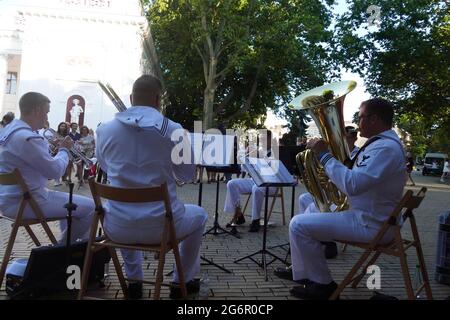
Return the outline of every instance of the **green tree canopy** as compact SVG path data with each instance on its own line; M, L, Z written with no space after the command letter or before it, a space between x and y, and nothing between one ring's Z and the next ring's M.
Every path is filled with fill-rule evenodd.
M272 109L279 115L284 115L290 121L299 121L299 115L291 116L285 110L289 101L298 93L322 84L335 74L330 70L337 70L335 63L331 58L331 45L333 33L328 30L332 16L330 6L334 1L298 0L267 1L253 0L180 0L176 1L164 0L144 1L168 95L167 115L181 123L187 128L192 128L193 120L202 120L207 128L221 121L228 127L235 125L257 127L256 121L266 114L267 109Z
M384 97L394 102L397 108L398 126L413 136L412 144L417 152L429 149L449 151L448 144L450 125L449 91L450 87L450 46L449 3L445 1L425 0L399 0L379 1L351 0L350 10L340 17L336 28L337 46L335 53L340 58L345 67L360 74L364 78L368 91L374 96ZM367 8L371 5L378 5L381 9L379 27L369 26ZM424 142L424 137L428 137Z

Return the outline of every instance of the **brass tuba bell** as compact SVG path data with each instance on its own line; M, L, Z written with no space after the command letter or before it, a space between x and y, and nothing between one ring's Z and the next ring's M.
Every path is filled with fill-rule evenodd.
M333 156L347 166L351 164L349 148L345 138L345 128L343 114L344 97L356 87L356 81L343 81L325 85L308 91L297 97L290 103L294 110L306 110L316 124L322 137L329 146ZM341 211L348 208L347 196L340 191L328 178L323 167L317 159L311 150L306 150L297 154L296 159L301 175L304 184L307 190L311 193L318 208L321 212ZM336 209L332 210L332 204L336 205Z

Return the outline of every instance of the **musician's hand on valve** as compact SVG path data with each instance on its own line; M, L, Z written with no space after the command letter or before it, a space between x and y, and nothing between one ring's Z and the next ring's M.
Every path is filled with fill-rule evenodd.
M74 144L72 139L68 136L66 136L61 142L59 146L61 148L66 148L70 150L73 146Z
M311 149L316 155L318 155L324 152L327 152L328 150L328 146L324 140L316 138L313 138L309 140L307 144L307 148Z

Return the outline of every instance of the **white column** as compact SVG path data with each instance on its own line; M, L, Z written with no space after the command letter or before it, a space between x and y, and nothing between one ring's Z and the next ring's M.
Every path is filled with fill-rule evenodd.
M6 79L8 68L8 55L6 54L1 54L0 52L0 114L3 114L4 108L3 104L4 100L5 91L6 85Z

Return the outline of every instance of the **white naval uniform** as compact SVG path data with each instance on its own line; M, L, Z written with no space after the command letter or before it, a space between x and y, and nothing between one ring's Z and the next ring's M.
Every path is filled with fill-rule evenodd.
M298 199L299 209L298 213L307 213L320 212L320 211L317 207L312 196L309 192L308 192L301 194ZM351 161L355 157L358 152L360 148L355 146L354 147L351 152L350 157ZM336 205L332 204L332 208L333 212L336 207Z
M318 283L329 284L332 280L322 248L322 241L345 240L367 242L373 239L381 226L401 199L407 179L405 161L405 155L400 141L394 130L387 130L378 135L380 139L370 144L358 155L353 169L349 169L329 153L322 155L320 160L332 182L349 197L350 210L334 213L306 213L297 215L291 220L289 230L292 259L293 280L308 279ZM383 242L392 240L392 235L389 231Z
M48 151L48 143L40 134L33 132L28 124L19 119L15 119L0 133L0 172L5 173L12 172L15 168L19 170L34 198L42 210L44 215L49 218L55 218L66 217L68 211L63 207L69 200L69 193L47 190L48 179L58 179L65 173L69 160L69 154L67 149L61 148L55 156L51 157ZM95 206L93 200L79 195L73 195L73 203L77 204L77 208L72 214L71 241L87 238L90 225ZM22 193L19 186L2 186L0 188L0 209L7 216L12 218L16 215ZM60 241L65 241L67 221L61 219L60 224L62 235ZM30 206L25 208L24 217L28 219L36 217Z
M171 136L175 129L182 129L181 125L163 117L161 113L153 107L136 106L115 115L115 119L101 125L97 130L97 137L96 154L101 168L106 172L111 185L119 187L147 187L158 186L167 182L173 214L176 233L178 238L188 236L180 245L181 260L186 281L192 280L199 271L200 265L200 249L202 236L207 219L207 214L203 208L193 205L184 205L177 197L174 173L179 180L186 181L193 181L195 170L195 164L182 164L176 165L172 162L171 155L175 142L171 141ZM105 230L111 239L118 242L131 243L160 243L164 222L164 208L163 203L133 204L120 203L111 201L105 204ZM125 263L125 269L129 279L143 280L141 251L121 250ZM174 281L178 283L178 272L174 270Z
M224 212L231 214L234 214L237 207L241 208L241 195L251 193L252 205L252 220L256 220L261 218L261 212L263 201L265 197L266 187L258 187L251 178L238 178L230 180L227 184L227 190L224 208ZM277 189L276 187L269 187L269 195L275 194Z

